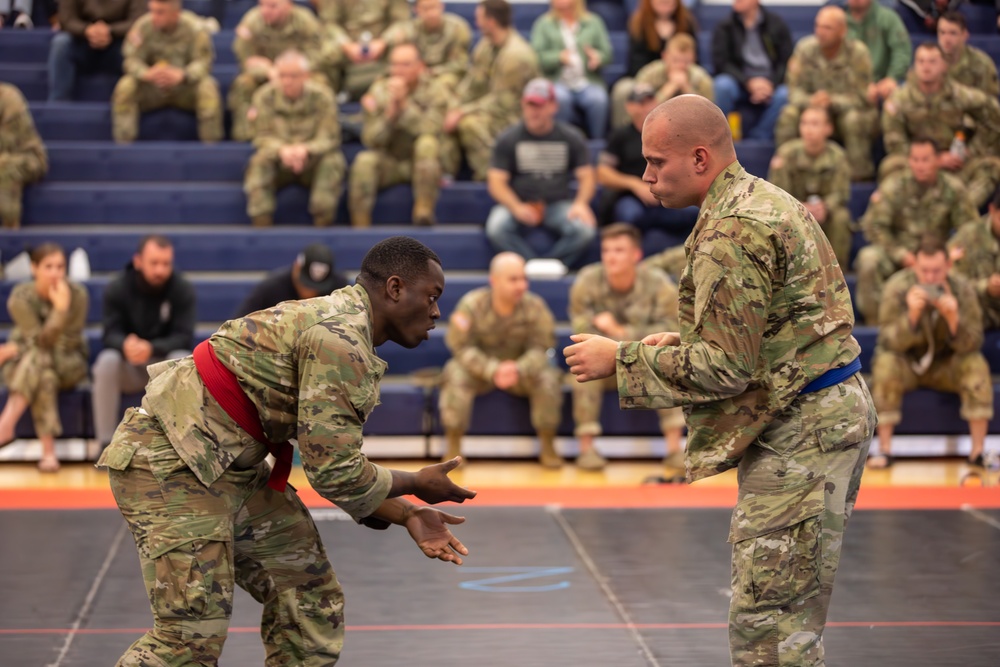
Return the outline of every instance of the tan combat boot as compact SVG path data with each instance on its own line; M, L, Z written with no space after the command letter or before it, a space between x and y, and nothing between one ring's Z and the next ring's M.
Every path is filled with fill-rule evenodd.
M257 227L269 227L273 225L273 216L268 214L253 216L252 221L252 226Z
M319 227L331 227L334 223L334 215L330 214L323 214L321 215L314 215L313 218L314 226Z
M561 467L564 463L562 458L555 450L554 442L555 438L555 432L551 431L538 432L540 443L540 452L539 461L543 467L553 469Z
M433 201L423 198L417 198L414 204L412 215L413 224L419 226L433 226L436 222L434 210L435 207Z
M681 483L685 481L686 477L685 454L683 450L672 452L663 459L664 468L663 479L669 483Z
M352 227L359 228L367 228L372 226L372 216L370 211L364 213L351 211L350 220Z
M461 445L462 433L455 431L446 431L446 451L442 458L442 463L461 455Z

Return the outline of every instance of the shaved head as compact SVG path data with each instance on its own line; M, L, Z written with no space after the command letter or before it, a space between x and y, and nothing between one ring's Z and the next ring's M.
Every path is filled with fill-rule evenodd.
M523 269L525 261L521 256L516 253L507 251L499 253L490 261L489 270L490 275L501 274L511 270Z
M489 280L492 293L494 308L504 311L508 311L521 301L528 288L528 283L525 271L525 261L523 257L513 252L501 252L491 260L489 270Z
M648 125L662 119L668 123L671 144L678 149L692 148L698 144L724 151L728 148L735 155L732 136L728 121L719 107L706 98L699 95L687 94L667 100L652 110L644 123Z
M847 19L846 14L841 7L830 5L828 5L821 8L817 14L817 20L828 20L834 23L847 27Z

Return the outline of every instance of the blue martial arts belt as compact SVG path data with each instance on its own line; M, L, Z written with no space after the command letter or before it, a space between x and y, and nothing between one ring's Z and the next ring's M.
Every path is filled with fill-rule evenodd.
M853 375L860 371L862 367L859 358L856 358L847 365L829 370L809 383L800 391L800 395L810 393L839 384Z

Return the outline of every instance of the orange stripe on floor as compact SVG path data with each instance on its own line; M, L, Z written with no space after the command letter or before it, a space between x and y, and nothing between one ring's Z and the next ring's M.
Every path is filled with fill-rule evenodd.
M666 485L662 486L608 486L572 488L550 487L480 488L476 499L469 501L468 506L538 506L557 505L567 508L731 508L736 501L736 488L728 486L705 486ZM857 509L925 509L956 510L969 506L981 509L1000 509L1000 487L900 487L862 487L857 505ZM0 509L98 509L115 508L116 504L110 490L97 488L79 489L25 488L0 490ZM299 489L300 498L310 507L327 508L331 505L310 488Z

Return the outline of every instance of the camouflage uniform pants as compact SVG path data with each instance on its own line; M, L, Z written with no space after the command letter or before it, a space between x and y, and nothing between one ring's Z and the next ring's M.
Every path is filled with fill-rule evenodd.
M828 210L826 221L820 225L825 233L844 272L850 270L850 257L853 235L852 222L849 210L844 206Z
M993 156L969 157L958 172L949 172L961 180L976 208L982 208L990 199L1000 183L1000 158ZM879 165L878 174L879 183L889 175L907 168L908 160L907 155L894 154L885 157Z
M729 619L730 648L733 666L799 667L824 665L823 634L847 522L852 513L876 421L870 395L859 373L841 384L800 397L778 417L746 452L738 467L739 499L733 514L729 540L732 544L732 596Z
M901 268L881 246L872 244L861 248L856 258L854 267L857 277L855 296L856 307L866 324L870 326L876 326L878 322L878 313L885 281L894 273Z
M614 391L617 396L618 385L616 377L612 376L599 381L583 382L571 382L574 421L575 425L574 433L575 437L586 436L599 436L603 433L600 417L603 398L606 392ZM682 428L686 425L681 407L657 410L661 430L664 434L671 429Z
M45 174L45 165L32 156L0 153L0 222L4 228L19 228L22 215L22 198L24 185L39 179Z
M364 150L355 157L351 165L348 183L348 202L353 222L355 215L370 219L378 192L393 185L411 183L415 201L425 201L432 210L438 198L442 171L440 157L440 143L438 137L431 135L420 135L414 144L412 160L400 160L382 151L374 150Z
M835 137L844 147L851 170L852 180L869 180L875 176L875 168L872 156L872 139L877 128L878 110L871 108L853 108L837 110L831 107L830 111L835 130ZM789 104L782 109L775 130L775 142L777 146L798 136L798 123L802 109Z
M467 432L475 397L493 391L495 387L492 382L474 377L455 360L448 360L442 373L439 406L442 424L447 431ZM531 423L536 432L555 431L558 427L561 418L562 396L561 388L562 372L552 367L546 367L536 374L522 373L517 384L507 391L514 396L528 397L530 403Z
M220 141L223 135L221 98L218 83L210 75L194 85L183 83L169 90L164 90L130 75L124 75L115 87L112 97L112 118L113 138L118 143L131 143L138 137L139 113L166 107L174 107L189 111L194 111L198 120L198 132L201 142L212 143Z
M891 426L901 422L901 408L904 394L921 386L949 393L958 393L961 401L961 416L963 420L993 419L993 386L988 362L980 352L951 355L933 361L924 375L917 375L911 365L912 358L879 349L875 354L872 364L872 391L880 422Z
M30 345L22 348L18 356L5 364L3 368L4 379L10 393L19 394L27 399L32 416L36 435L58 437L63 433L58 407L58 392L73 388L87 377L87 359L83 354L55 352Z
M461 157L463 150L472 172L473 180L485 181L496 137L507 127L488 112L474 112L462 116L454 133L445 136L441 152L442 164L445 172L454 176L458 171L461 164Z
M134 643L119 660L118 667L192 667L217 664L228 633L235 584L242 587L264 606L261 627L267 667L330 667L337 662L344 640L342 591L309 513L290 485L282 494L266 486L270 468L264 462L245 470L228 470L207 489L179 457L154 418L130 408L98 465L108 465L112 492L136 542L144 581L154 618L154 627Z
M257 152L251 159L245 175L244 190L247 200L247 213L251 218L261 215L272 215L276 207L276 191L292 183L297 183L311 188L309 210L316 223L321 225L332 224L336 213L343 186L346 169L346 160L339 150L320 156L311 156L304 170L300 174L295 174L283 166L278 156Z
M231 113L231 138L235 141L249 141L253 138L252 124L248 117L254 93L269 80L267 71L261 70L249 70L240 73L230 85L227 96L227 105Z

